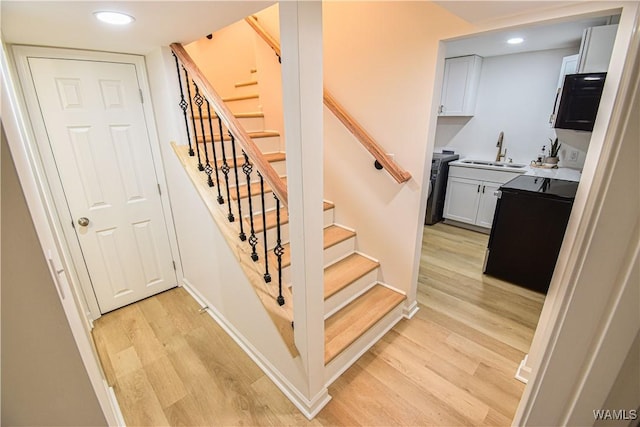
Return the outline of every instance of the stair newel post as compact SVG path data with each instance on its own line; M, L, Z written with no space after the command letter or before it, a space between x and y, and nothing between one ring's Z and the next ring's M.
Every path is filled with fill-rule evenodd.
M218 197L218 203L223 203L219 201L223 199L221 195L220 184L218 163L217 156L217 151L215 145L215 141L213 128L211 116L211 110L209 101L205 99L206 100L208 120L211 139L211 145L213 157L213 168L215 171L215 175ZM206 140L205 142L205 151L206 149Z
M200 158L197 136L197 129L195 121L195 117L192 98L191 91L187 69L183 67L185 73L187 92L189 100L189 108L191 115L192 128L194 135L194 142L198 156L198 168L200 171L204 170Z
M179 86L180 92L180 98L179 106L183 112L183 115L185 123L185 127L187 135L187 139L189 148L189 155L194 157L194 151L192 147L192 143L189 128L187 111L188 105L185 100L182 82L182 74L180 71L180 67L178 59L176 55L172 51L172 54L175 60ZM188 83L188 76L187 81ZM197 143L197 141L194 142Z
M258 260L258 255L256 251L258 240L255 234L254 218L251 189L251 174L253 167L247 155L243 150L244 163L242 169L246 177L247 188L249 209L250 230L249 243L252 249L251 257L254 262Z
M221 118L218 115L218 123L220 135L221 153L222 151L223 164L221 169L224 175L225 181L227 199L228 209L228 217L229 222L234 222L235 218L232 211L232 204L230 195L229 178L230 167L229 167L226 156L225 142ZM218 199L219 204L225 202L220 199Z
M204 170L207 175L207 184L211 187L214 185L211 176L213 169L210 163L206 143L205 130L204 123L202 106L204 102L204 97L200 94L198 86L194 83L195 93L194 98L194 102L197 106L199 117L200 128L203 141L205 164L201 170ZM196 148L198 152L198 157L200 161L200 153L199 144L196 140ZM203 165L200 164L199 167Z
M264 184L264 180L262 174L258 171L257 171L260 181L261 200L262 210L263 235L264 257L265 270L264 279L266 283L271 282L271 276L269 272L268 261L268 249L267 236L266 217Z
M239 237L241 241L246 241L246 235L244 231L243 222L240 193L240 185L238 171L237 159L235 139L233 135L229 131L229 135L231 142L234 174L236 185L236 192L238 212L239 221L240 229ZM250 185L247 186L250 188Z
M277 234L276 241L276 245L274 249L274 253L277 257L278 277L278 294L277 301L280 306L284 305L285 301L282 294L282 256L284 253L284 249L281 243L281 231L280 208L280 201L274 193L274 197L276 201L276 228Z

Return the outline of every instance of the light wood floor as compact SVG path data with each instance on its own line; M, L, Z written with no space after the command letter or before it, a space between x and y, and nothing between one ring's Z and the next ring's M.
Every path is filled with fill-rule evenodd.
M528 349L543 302L542 295L487 277L480 272L488 236L442 224L425 228L418 294L420 310L411 321L403 320L329 388L331 401L312 422L307 421L262 372L207 314L198 314L198 306L183 289L175 289L105 315L95 323L94 336L108 381L114 388L128 426L143 425L348 425L387 426L402 425L429 426L488 425L509 425L525 385L512 378L517 366Z

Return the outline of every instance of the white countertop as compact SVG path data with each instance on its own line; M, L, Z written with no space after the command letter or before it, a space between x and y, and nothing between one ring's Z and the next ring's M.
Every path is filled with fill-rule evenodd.
M486 165L463 163L463 160L469 160L464 158L450 163L450 166L457 166L470 168L483 169L498 171L522 173L526 175L555 179L579 182L582 173L578 170L569 168L561 167L553 169L531 167L531 165L517 168L513 167L509 167L509 163L502 163L505 166L497 167ZM474 161L478 159L470 159Z

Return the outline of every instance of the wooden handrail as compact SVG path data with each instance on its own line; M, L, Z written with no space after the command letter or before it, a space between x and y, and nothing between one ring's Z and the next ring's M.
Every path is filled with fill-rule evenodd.
M263 154L229 109L201 71L181 44L177 43L172 43L170 47L178 59L185 68L202 93L212 106L227 128L231 133L252 162L254 166L260 173L271 188L280 201L286 208L288 205L288 196L287 187Z
M257 17L252 15L244 19L256 32L274 51L279 58L281 56L281 52L279 42L275 39L262 27L258 21Z
M394 161L363 127L336 101L325 88L323 91L323 99L324 103L327 107L371 154L380 165L399 183L403 183L411 179L411 174ZM270 47L281 57L281 52L279 43L259 24L258 20L255 16L251 16L244 19Z

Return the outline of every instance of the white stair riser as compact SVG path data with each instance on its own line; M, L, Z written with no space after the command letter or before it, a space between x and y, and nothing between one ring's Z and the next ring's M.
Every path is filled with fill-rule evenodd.
M245 131L249 132L260 131L264 130L264 117L247 117L245 118L241 117L237 119ZM212 118L212 123L214 135L219 135L219 126L216 117ZM210 136L211 132L207 118L203 118L205 134L206 136ZM196 128L196 135L202 137L202 131L199 119L196 118L195 122ZM223 130L226 140L227 136L227 129L223 126Z
M252 85L236 87L235 88L232 95L229 96L240 96L245 95L254 94L258 92L258 86L259 85L256 84ZM252 80L256 78L256 74L251 74L251 76L246 80L241 81L243 82Z
M273 136L275 137L255 138L251 139L257 146L261 152L265 153L282 151L281 148L280 136ZM232 147L229 138L225 136L225 154L230 162L232 158ZM219 162L222 159L222 154L220 140L216 137L215 147ZM213 151L211 147L211 143L208 138L206 144L211 161L213 158ZM238 142L236 144L236 153L238 157L242 156L242 148ZM204 156L203 145L202 143L198 144L202 154Z
M366 289L378 282L378 267L355 281L324 301L325 315L332 313L335 309L344 305L351 301L356 296L361 294Z
M359 359L359 357L363 354L377 342L397 323L403 318L403 305L405 304L401 303L392 310L346 349L334 358L330 363L325 366L325 380L327 387Z
M324 249L324 265L325 267L332 264L341 259L354 252L355 250L355 235L330 247Z
M277 162L270 162L270 164L274 169L279 176L282 176L286 175L286 161L279 161ZM230 165L229 178L229 182L231 187L235 187L236 185L234 166L232 160L228 159L229 167ZM246 185L246 176L242 169L242 165L238 163L238 178L240 182L240 185ZM254 183L259 182L259 177L254 168L251 174L251 182ZM223 184L224 182L224 175L222 170L218 170L219 178ZM215 170L212 173L212 178L215 183Z
M249 98L251 99L235 100L226 102L227 107L234 113L240 113L250 111L260 111L260 102L259 98Z
M275 227L267 228L267 236L268 246L271 250L275 245L277 235L277 231ZM289 223L288 222L281 224L281 240L283 244L289 242ZM324 218L324 227L330 226L333 222L333 208L332 208L325 211L323 216ZM254 226L257 226L259 220L254 219ZM263 232L261 231L256 233L262 236ZM248 223L248 220L244 222ZM353 252L353 249L350 251Z

